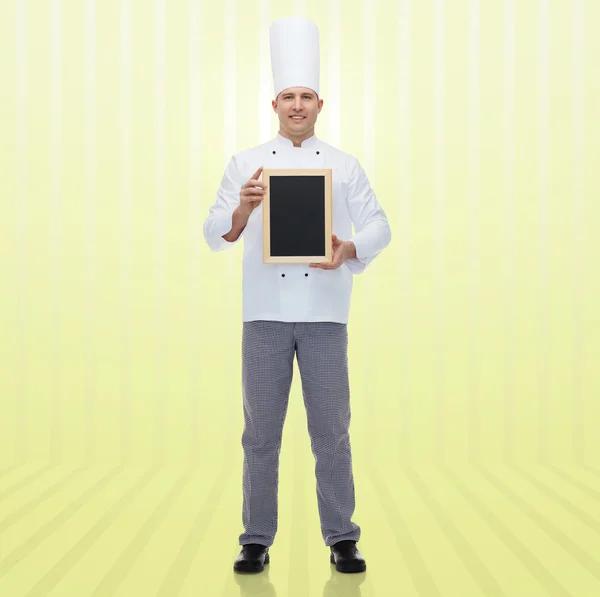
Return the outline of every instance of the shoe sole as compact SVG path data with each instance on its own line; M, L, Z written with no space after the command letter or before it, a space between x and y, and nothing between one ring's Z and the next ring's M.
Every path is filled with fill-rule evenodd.
M243 574L251 574L258 573L264 571L264 565L268 564L269 564L270 560L269 554L267 552L264 563L261 567L257 568L256 567L251 569L236 568L235 564L234 563L233 569L235 572Z
M341 567L340 567L336 564L334 555L331 552L330 557L330 562L336 566L336 570L340 572L349 573L364 572L366 569L366 562L364 562L360 564L358 564L359 568L353 569L345 569Z

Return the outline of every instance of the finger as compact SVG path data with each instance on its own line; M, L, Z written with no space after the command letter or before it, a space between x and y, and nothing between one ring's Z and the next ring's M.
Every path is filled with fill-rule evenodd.
M242 195L245 196L251 196L258 195L262 196L266 193L265 189L253 187L248 187L242 191Z
M267 185L261 181L254 179L250 179L241 187L242 189L249 188L258 187L266 189L268 185Z
M251 190L251 191L255 190L264 191L266 190L267 186L259 181L248 181L241 189L242 192L246 192L246 190Z
M254 179L258 179L259 176L263 169L263 166L262 166L258 168L258 169L251 178Z

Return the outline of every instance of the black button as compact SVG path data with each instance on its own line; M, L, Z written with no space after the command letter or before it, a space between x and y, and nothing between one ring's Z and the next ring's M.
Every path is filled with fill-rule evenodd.
M317 156L320 152L318 151L316 151Z
M308 273L305 273L305 277L309 276L308 275Z
M275 154L276 154L276 152L274 149L272 153Z
M283 272L282 275L281 273L282 277L285 277L285 275Z

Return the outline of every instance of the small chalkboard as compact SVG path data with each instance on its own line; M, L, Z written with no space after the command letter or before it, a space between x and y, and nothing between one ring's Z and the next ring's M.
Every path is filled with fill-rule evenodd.
M297 263L330 262L332 258L332 169L309 169L265 169L262 173L262 180L268 186L262 202L263 244L263 263Z

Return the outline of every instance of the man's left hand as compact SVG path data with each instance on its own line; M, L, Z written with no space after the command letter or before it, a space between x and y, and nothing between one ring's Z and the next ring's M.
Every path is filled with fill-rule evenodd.
M334 233L332 236L333 249L332 262L314 263L310 263L308 267L332 270L338 268L343 264L345 260L352 258L356 256L356 250L354 244L350 241L341 241Z

